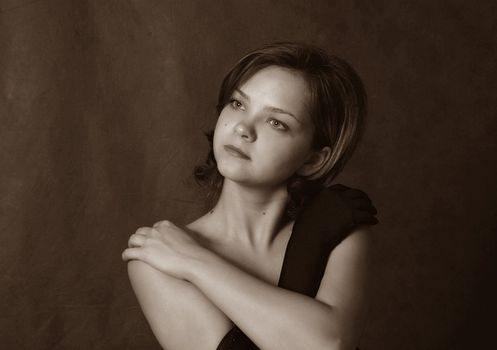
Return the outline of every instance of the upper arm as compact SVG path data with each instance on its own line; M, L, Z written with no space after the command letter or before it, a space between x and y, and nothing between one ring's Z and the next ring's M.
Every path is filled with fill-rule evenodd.
M212 349L216 346L219 339L231 326L230 321L193 285L189 282L170 276L159 271L139 260L130 260L128 264L128 272L131 284L144 314L155 336L163 348L172 349L194 349L204 347L209 344L213 344Z
M359 226L342 241L331 253L316 298L332 307L337 321L337 328L343 341L347 343L356 343L366 320L368 304L368 291L370 287L368 282L372 276L372 251L373 239L371 229L367 226Z

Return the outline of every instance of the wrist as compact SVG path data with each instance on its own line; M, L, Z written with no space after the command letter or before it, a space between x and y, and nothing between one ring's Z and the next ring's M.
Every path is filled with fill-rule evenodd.
M194 253L190 257L185 264L185 279L194 284L196 284L205 274L206 268L211 262L211 261L217 257L213 252L204 247L198 246Z

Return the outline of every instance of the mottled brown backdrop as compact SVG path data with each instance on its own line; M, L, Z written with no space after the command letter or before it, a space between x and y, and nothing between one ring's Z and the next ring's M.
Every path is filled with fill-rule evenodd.
M165 218L185 224L203 212L200 193L191 176L193 166L205 158L207 145L202 133L214 125L217 90L225 71L245 52L266 43L281 40L302 40L314 43L349 60L360 73L369 89L370 104L368 127L363 143L337 182L366 190L379 210L377 263L379 271L371 288L373 299L370 322L361 341L361 350L484 349L496 326L485 322L494 308L494 267L497 195L496 177L497 7L495 1L297 1L151 1L1 0L0 7L0 347L4 349L159 349L129 285L125 266L120 257L129 236L137 228Z

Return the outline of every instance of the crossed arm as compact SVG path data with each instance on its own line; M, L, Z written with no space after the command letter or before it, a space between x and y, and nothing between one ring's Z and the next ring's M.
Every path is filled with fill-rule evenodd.
M201 318L207 315L213 319L218 318L219 334L223 334L227 329L226 317L231 320L262 349L322 349L343 350L354 349L366 318L368 281L371 276L371 231L365 226L358 228L340 243L331 254L318 292L315 299L271 285L239 269L214 253L193 244L171 223L162 230L148 231L149 238L138 238L123 254L124 260L137 259L149 264L153 269L129 267L130 279L141 305L155 335L163 346L167 345L176 350L170 338L171 330L180 332L182 322L189 322L188 318L175 318L174 292L190 290L190 295L180 297L190 299L191 315L196 314ZM165 285L155 284L145 285L147 278L144 272L150 276L159 274L166 275L169 286L177 285L164 293L159 290ZM214 345L220 339L214 335L206 341ZM203 295L210 303L196 303ZM183 289L190 282L196 289ZM199 321L190 316L192 324Z

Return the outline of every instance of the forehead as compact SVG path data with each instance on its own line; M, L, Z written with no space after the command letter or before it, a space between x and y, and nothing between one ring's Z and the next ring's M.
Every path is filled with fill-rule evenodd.
M302 73L295 70L277 66L269 66L258 71L243 83L239 88L251 98L260 103L285 110L301 118L306 118L308 114L308 106L310 99L310 92L308 84Z

